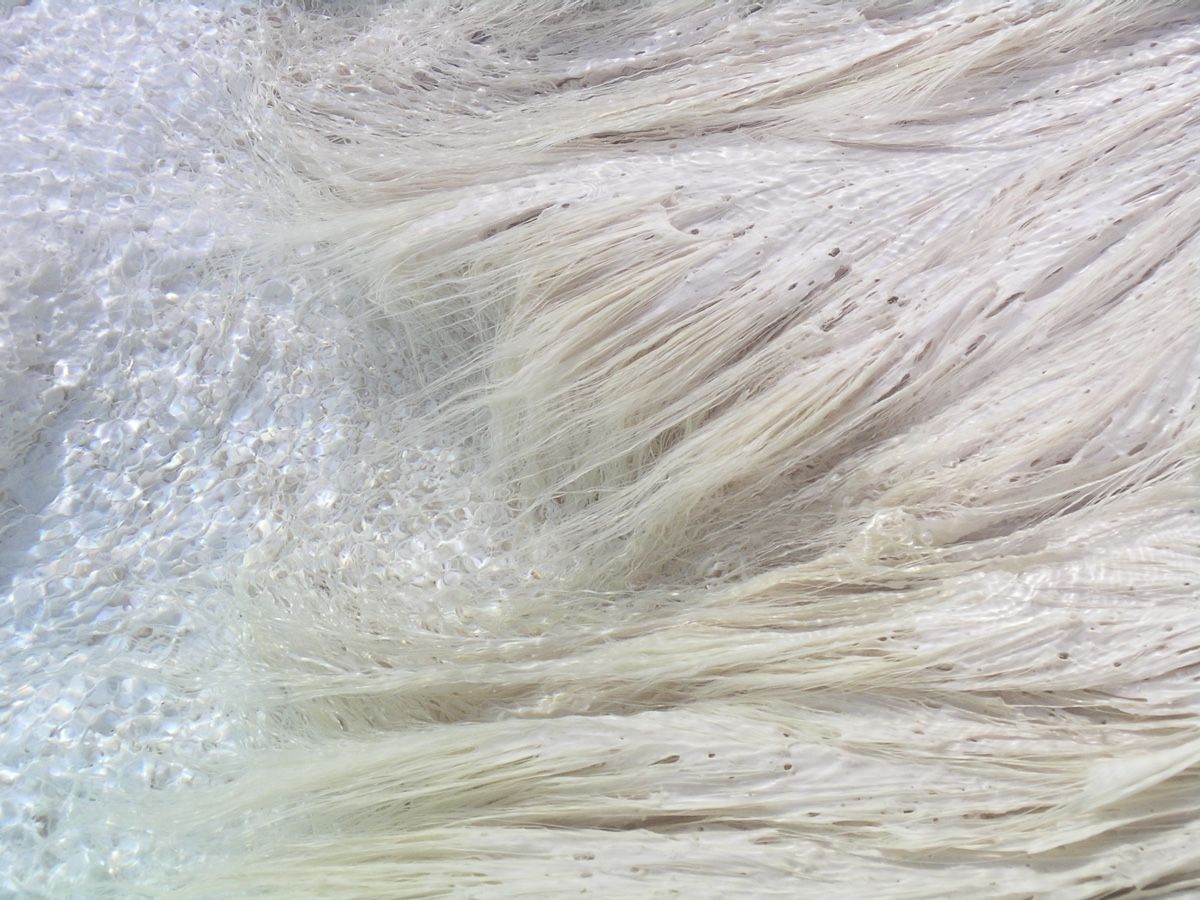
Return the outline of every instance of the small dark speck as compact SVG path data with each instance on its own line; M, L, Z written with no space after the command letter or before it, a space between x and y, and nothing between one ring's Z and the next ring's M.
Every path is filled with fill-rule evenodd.
M841 253L840 248L834 247L829 253L829 257L836 257Z
M698 228L694 228L690 230L690 234L694 235L698 235L699 234L699 230Z

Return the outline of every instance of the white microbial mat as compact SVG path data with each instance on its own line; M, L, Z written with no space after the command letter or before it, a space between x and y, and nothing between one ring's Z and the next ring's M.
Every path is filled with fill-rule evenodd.
M1116 352L1111 373L1089 353L1084 322L1046 299L1132 234L1164 265L1142 277L1195 323L1197 188L1196 86L1200 15L1187 7L1151 37L1131 36L1128 70L1101 39L1096 57L1040 68L1030 83L988 70L995 93L948 100L944 116L983 109L964 145L949 147L937 121L893 153L833 104L804 112L847 139L819 142L768 116L647 153L588 133L590 113L559 98L612 77L605 116L630 130L661 107L651 70L645 108L624 107L622 67L655 53L695 96L742 73L757 101L774 89L759 76L777 63L799 80L849 54L904 53L903 28L938 35L937 15L969 29L968 3L663 3L692 11L667 27L625 19L611 46L565 34L504 70L509 90L402 95L403 55L494 77L489 35L443 22L439 0L389 4L393 13L325 29L317 2L271 10L219 0L0 1L0 897L158 896L154 872L188 871L197 849L139 828L139 797L181 796L228 778L224 765L290 729L320 749L334 784L362 746L382 774L346 770L346 783L406 804L373 820L335 797L319 809L344 842L312 867L363 857L365 873L403 836L415 862L379 871L405 888L346 892L309 879L304 896L935 896L1090 897L1093 884L1183 895L1200 883L1200 827L1184 796L1196 787L1200 615L1192 592L1200 530L1181 460L1128 504L1105 494L1107 518L1038 520L1026 536L996 511L1024 489L1075 492L1070 466L1154 465L1195 435L1198 364L1160 308L1113 318L1171 356L1160 372ZM563 578L496 536L511 514L469 447L404 429L420 416L412 332L362 301L369 280L329 274L339 261L392 277L392 252L426 265L402 289L517 270L561 288L575 266L624 264L586 225L602 226L696 265L660 291L654 270L634 286L654 302L617 322L643 341L615 380L658 358L654 323L704 323L710 297L761 296L839 298L812 320L811 369L778 367L819 418L830 384L863 399L860 431L791 467L763 451L787 424L724 451L718 435L644 491L601 509L655 539L577 564L556 544L577 609L520 586ZM1111 120L1119 103L1147 117L1145 156L1132 153L1122 192L1082 185L1036 223L1007 223L1013 247L972 230L987 210L1028 201L1005 193L1014 173L1059 162L1010 136L1068 133L1079 151L1081 122ZM360 206L396 151L395 202L412 204L389 233L371 213L295 247L275 271L254 255L287 203L264 170L327 163L308 210ZM1025 337L1049 383L1083 384L1068 353L1087 358L1096 391L1131 399L1076 447L1064 397L1061 434L1043 419L1040 374L1009 363L1029 321L1053 324ZM594 452L596 480L625 459L619 396L601 411L562 405L587 427L544 435L548 468ZM289 810L263 867L232 875L276 897L311 845L289 794L261 796ZM753 504L736 479L753 442L761 483L794 489L805 533L775 542L762 537L794 508ZM236 614L258 590L278 599L279 646L251 662ZM992 433L1009 401L1065 458L1028 461ZM514 421L537 423L572 364L568 353L512 402ZM460 792L431 800L388 780L408 764ZM763 323L731 315L695 341L714 352ZM784 41L788 14L812 8L812 55ZM1159 213L1156 196L1180 242L1170 253L1137 229ZM1015 387L1003 396L971 365L993 353ZM296 112L294 157L261 133ZM536 130L560 127L596 153L573 157ZM875 370L910 392L891 418ZM313 50L279 62L291 21ZM739 554L753 558L777 582L737 578ZM797 583L834 610L823 618L790 597ZM485 780L490 747L513 775L499 787ZM958 240L980 248L977 263L931 249ZM842 278L862 280L865 303L841 303ZM282 85L277 117L265 115L262 84ZM535 465L522 486L554 511ZM442 130L460 140L461 157L431 151ZM945 309L928 300L961 287L970 304ZM686 604L639 590L690 585ZM691 40L715 49L711 67L689 57ZM932 73L952 94L960 74L949 64ZM954 828L955 852L921 855ZM258 691L289 712L256 715ZM404 744L407 728L428 728L430 744ZM320 683L336 666L349 699ZM470 221L491 225L473 253ZM340 96L358 117L325 115ZM1034 3L998 3L1017 21ZM949 404L970 387L977 407ZM679 372L707 359L681 352ZM1048 822L1044 845L1029 813ZM483 301L468 325L495 312Z

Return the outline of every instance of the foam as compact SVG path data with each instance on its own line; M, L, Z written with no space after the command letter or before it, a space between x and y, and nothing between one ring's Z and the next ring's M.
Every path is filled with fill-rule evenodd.
M402 412L396 401L404 376L385 335L332 305L312 312L307 283L240 271L229 262L263 220L250 184L252 130L237 100L256 64L258 10L219 3L34 3L16 6L0 28L0 102L5 108L0 169L0 278L3 288L0 430L1 586L5 592L0 659L5 698L0 741L0 893L17 896L93 897L149 861L166 866L181 847L156 847L118 811L118 798L140 788L167 790L206 780L213 763L246 739L248 714L227 686L197 680L197 671L238 669L237 650L214 609L247 563L338 581L346 570L430 584L451 578L474 547L473 567L487 564L459 503L439 498L436 531L423 514L455 461L449 450L411 448L408 459L379 466L381 429Z

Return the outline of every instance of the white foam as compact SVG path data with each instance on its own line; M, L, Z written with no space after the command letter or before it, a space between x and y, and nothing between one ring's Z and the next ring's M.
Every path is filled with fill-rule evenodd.
M343 567L435 585L459 567L486 564L464 513L439 494L438 473L456 466L452 453L411 453L409 459L376 466L401 377L385 332L354 321L330 304L306 313L304 284L245 279L215 267L245 238L258 213L241 182L247 159L219 155L217 136L238 125L237 84L254 60L254 9L212 3L53 2L18 5L0 25L0 278L1 285L0 426L0 585L7 594L0 623L0 677L6 702L0 715L0 894L92 897L95 884L126 875L145 850L133 830L104 818L106 808L129 788L185 785L240 735L225 698L172 676L188 667L237 665L231 645L197 613L210 590L226 590L250 555L264 568L338 580ZM432 525L431 502L446 519Z

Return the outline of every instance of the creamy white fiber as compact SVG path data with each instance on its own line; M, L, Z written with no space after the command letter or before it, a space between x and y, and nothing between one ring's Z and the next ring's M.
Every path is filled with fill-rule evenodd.
M110 619L126 629L145 607L181 610L162 632L131 631L106 668L154 673L161 695L195 710L188 730L161 743L179 774L149 791L96 785L77 841L131 840L135 866L93 866L81 895L344 897L1174 897L1200 889L1200 527L1196 453L1200 436L1200 9L1192 2L621 2L417 0L382 4L298 4L224 14L223 124L187 140L210 151L231 233L257 222L170 299L147 286L147 310L221 308L222 325L163 352L259 400L216 402L191 375L171 403L149 403L148 423L188 409L220 434L184 440L181 461L201 488L178 502L247 511L220 541L149 511L140 523L198 548L169 582L160 551L151 594L126 566L106 588L137 595ZM66 523L82 521L65 488L47 502ZM149 372L154 363L119 359L104 371ZM258 367L230 380L239 351ZM176 484L165 461L146 484ZM90 656L55 677L95 670ZM138 431L122 447L152 446Z

